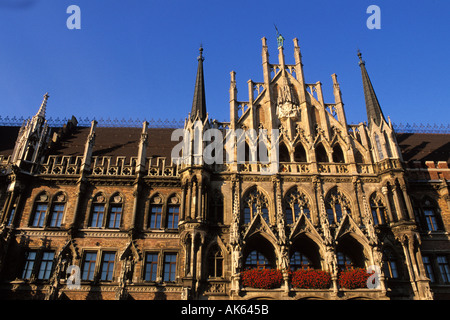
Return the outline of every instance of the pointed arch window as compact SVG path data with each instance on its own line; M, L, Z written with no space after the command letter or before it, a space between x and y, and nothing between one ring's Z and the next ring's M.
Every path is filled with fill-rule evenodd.
M388 221L386 208L382 199L383 199L381 195L377 193L374 193L370 198L370 204L374 225L383 225L387 223Z
M105 215L106 203L106 199L104 195L102 194L97 194L93 199L92 208L92 212L91 214L89 226L95 228L101 228L103 225L103 223Z
M305 149L301 143L298 143L295 148L294 151L294 161L297 162L307 162L307 158Z
M180 201L176 195L170 197L168 202L167 213L167 228L170 229L176 229L178 228L179 216L179 205Z
M224 209L223 196L220 190L214 190L214 191L211 198L212 198L211 202L211 220L216 223L223 223Z
M49 204L48 205L49 198L48 194L44 192L39 195L36 200L34 206L33 213L31 221L31 226L33 227L37 227L41 228L44 227L45 218L47 213Z
M338 163L345 163L345 160L344 155L342 149L339 144L336 144L333 149L333 153L332 158L333 156L333 162Z
M338 251L336 255L337 257L337 262L339 270L346 270L353 269L354 267L354 263L352 259L346 254L342 252Z
M295 188L294 190L290 191L285 198L284 204L285 206L285 216L287 224L292 224L296 222L302 213L305 214L308 219L310 219L310 214L309 203L305 194Z
M316 146L315 154L316 152L316 161L319 162L329 162L328 154L327 153L325 149L321 143Z
M66 196L62 193L60 193L54 196L53 200L52 207L50 215L50 227L61 227L63 217L65 209L66 201Z
M375 135L375 140L378 153L379 160L383 160L384 158L384 156L380 140L379 136L376 133Z
M328 219L330 224L335 224L340 223L345 213L350 214L350 204L346 197L342 193L336 189L333 189L328 195L325 202L326 211Z
M216 245L210 250L209 256L208 267L208 276L214 278L218 278L223 276L223 260L224 260L222 252L219 247Z
M290 162L290 155L288 150L285 144L283 142L279 144L279 162Z
M313 268L310 260L307 256L297 251L292 254L292 255L290 259L290 267L293 271L301 269L305 270Z
M416 217L424 230L433 232L438 231L444 231L443 225L441 217L439 213L439 209L435 201L428 197L425 197L421 202L415 201L416 204L418 204L415 209ZM420 215L417 218L417 213Z
M438 215L436 207L433 203L433 202L428 199L425 199L422 204L423 213L425 218L426 224L428 231L437 231L441 230L440 216L439 218Z
M258 190L257 188L253 188L247 195L244 200L243 221L244 224L250 223L253 218L259 213L265 219L268 224L269 222L269 217L268 202L266 198L263 193Z
M266 269L266 268L270 269L271 267L267 258L260 252L256 250L252 250L248 255L245 262L245 269Z
M149 228L152 229L160 229L161 227L162 216L163 206L163 201L161 196L159 195L154 195L150 200L150 209L149 224Z

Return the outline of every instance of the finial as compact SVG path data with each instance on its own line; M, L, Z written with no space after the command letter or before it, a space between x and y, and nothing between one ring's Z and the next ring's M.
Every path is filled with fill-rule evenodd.
M362 60L362 55L359 49L357 49L357 54L359 58L360 62L359 60L359 65L364 64L365 64L365 61Z
M205 60L203 56L202 55L203 51L203 47L202 44L200 44L199 53L200 54L198 58L197 58L200 62L200 60L204 61Z

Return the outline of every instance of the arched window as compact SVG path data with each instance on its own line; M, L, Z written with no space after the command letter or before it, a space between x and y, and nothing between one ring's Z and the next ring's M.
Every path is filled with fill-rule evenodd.
M305 255L297 251L295 252L294 252L290 258L290 269L294 271L300 269L306 270L312 268L312 265L310 259Z
M294 161L297 162L307 162L307 159L306 152L302 144L300 143L298 143L295 148L294 151Z
M344 155L342 150L339 144L336 144L333 149L333 162L338 163L344 163L345 161Z
M339 191L334 187L329 193L325 201L325 206L328 219L330 224L334 224L339 223L342 219L344 213L350 214L350 204L346 197Z
M397 259L392 250L388 248L383 251L383 261L384 273L387 278L394 279L399 278L398 268L397 263Z
M285 144L283 142L279 144L279 162L290 162L290 157L289 152Z
M218 189L214 190L211 196L211 213L210 217L212 222L219 223L223 223L223 219L224 211L223 213L224 208L223 197L222 193Z
M110 202L108 215L107 224L107 228L113 229L117 229L120 228L122 215L123 211L123 198L120 194L116 194L111 197Z
M444 229L441 217L439 213L439 209L436 204L435 201L428 197L426 197L421 201L415 201L416 207L415 206L416 219L418 219L421 227L427 231L443 231Z
M263 193L258 190L257 188L253 188L247 195L244 200L243 219L244 224L250 223L253 218L259 213L265 219L267 223L269 223L269 219L268 202L266 198Z
M103 225L103 223L105 215L106 204L106 200L105 196L102 193L96 194L93 199L89 226L95 228L101 228Z
M161 227L162 216L163 202L162 197L159 195L155 195L150 199L149 218L149 222L148 227L151 229L160 229Z
M31 222L31 226L33 227L37 227L41 228L44 227L45 218L48 210L48 206L49 198L48 194L45 192L43 192L36 198L33 211Z
M364 163L365 161L364 162L364 158L363 156L359 150L355 148L354 151L354 158L356 163Z
M319 162L329 162L328 154L327 153L325 149L322 144L318 144L316 147L315 151L316 155L316 161Z
M166 219L167 223L167 228L170 229L176 229L178 228L179 216L179 211L180 203L179 198L175 195L174 195L169 198L167 208L167 215Z
M49 225L51 227L61 227L63 217L65 209L66 200L66 196L62 193L57 193L53 198L50 216L50 220Z
M384 156L380 140L378 135L376 133L375 135L375 140L378 154L379 160L385 159L384 158Z
M437 210L433 203L433 202L428 199L425 199L422 203L422 207L423 213L428 231L437 231L441 230L441 226L440 219L438 216Z
M387 213L382 196L378 193L374 193L370 198L370 204L374 225L383 225L387 223L388 221L387 217Z
M271 267L267 258L260 252L256 250L252 250L248 255L245 261L245 269L266 269L266 268L270 269Z
M344 270L353 269L354 267L354 263L352 259L346 254L342 252L338 251L336 255L337 255L337 262L339 270Z
M365 262L367 259L364 254L364 249L360 242L351 236L347 234L338 240L338 244L336 248L336 254L337 262L339 270L343 270L357 268L364 268Z
M308 200L305 194L301 192L297 189L293 189L293 190L289 192L285 198L284 203L286 223L291 224L295 223L301 214L304 213L309 220L310 218L310 211L309 207L310 207Z
M218 246L214 244L214 247L210 250L208 258L208 276L211 277L215 278L222 277L223 275L223 256L222 252Z

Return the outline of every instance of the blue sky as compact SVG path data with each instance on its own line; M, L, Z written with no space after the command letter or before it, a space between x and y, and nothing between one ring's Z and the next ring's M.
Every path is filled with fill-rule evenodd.
M199 45L203 43L207 108L211 117L223 121L229 120L229 91L230 71L237 71L238 100L247 101L247 80L262 81L261 38L267 37L271 63L278 63L274 23L285 38L286 63L294 63L292 38L298 37L302 52L305 77L308 83L322 82L325 102L333 102L331 74L336 73L341 86L348 122L355 123L366 121L366 116L361 78L356 51L360 49L384 113L395 123L450 123L449 111L450 87L448 76L450 69L450 0L409 1L375 0L268 1L262 0L219 1L175 0L160 1L140 0L0 0L0 116L30 117L36 113L46 91L50 94L47 117L60 118L75 116L79 118L184 119L191 109ZM67 7L74 4L81 8L81 30L70 30L66 27ZM366 27L367 7L374 4L381 8L381 30L370 30Z

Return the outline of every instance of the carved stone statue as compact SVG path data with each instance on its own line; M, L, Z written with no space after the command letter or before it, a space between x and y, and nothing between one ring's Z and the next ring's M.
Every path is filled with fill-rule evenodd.
M282 246L281 250L280 265L280 269L284 271L289 269L289 262L288 251L286 247L287 246Z
M241 268L241 262L242 254L241 247L239 243L238 243L234 246L232 255L233 259L233 271L234 269L235 273L239 273L239 272Z

